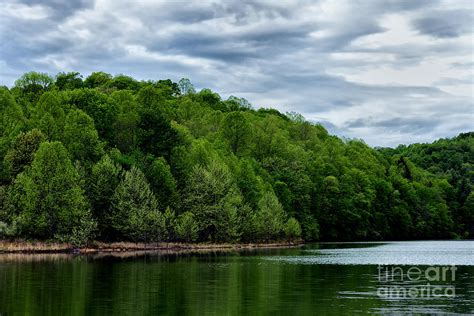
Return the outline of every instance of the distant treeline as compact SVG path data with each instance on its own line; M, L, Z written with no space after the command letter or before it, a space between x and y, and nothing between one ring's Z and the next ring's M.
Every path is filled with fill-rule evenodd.
M277 240L360 240L469 238L474 236L474 195L472 191L474 176L474 133L469 133L427 144L403 146L394 149L372 149L361 140L344 140L330 135L321 125L310 123L297 113L281 113L274 109L254 109L247 100L232 96L225 100L208 88L197 92L189 80L183 79L176 83L169 80L139 81L124 75L113 76L100 72L93 73L84 80L79 73L60 73L54 78L42 73L29 72L18 79L12 88L0 87L0 106L2 117L0 132L0 237L67 241L80 245L92 240L249 242Z

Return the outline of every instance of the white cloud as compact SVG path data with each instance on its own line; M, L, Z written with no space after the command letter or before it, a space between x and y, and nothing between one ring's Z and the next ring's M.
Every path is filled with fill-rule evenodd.
M7 2L2 5L2 10L0 10L0 16L4 19L32 20L39 20L48 18L51 14L51 10L49 8L39 5L28 5L20 3L11 2Z

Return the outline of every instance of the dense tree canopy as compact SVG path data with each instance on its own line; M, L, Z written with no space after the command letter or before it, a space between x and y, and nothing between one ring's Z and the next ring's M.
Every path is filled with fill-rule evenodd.
M59 142L43 142L37 151L29 168L17 176L9 189L8 197L10 209L7 215L13 224L17 226L18 234L34 237L43 238L61 237L69 235L74 227L80 226L83 218L88 218L90 210L83 191L79 184L79 175L68 156L66 148Z
M83 79L78 72L60 73L54 78L46 74L31 72L19 78L13 88L0 88L1 125L0 130L0 237L51 239L66 239L77 244L85 243L90 239L148 241L208 241L219 242L289 240L367 240L441 238L474 238L474 133L466 133L452 139L442 139L434 143L374 149L359 140L342 140L329 134L321 125L308 122L298 113L283 114L274 109L254 109L247 100L233 96L225 100L209 89L197 91L187 78L175 83L170 80L139 81L127 76L96 72Z

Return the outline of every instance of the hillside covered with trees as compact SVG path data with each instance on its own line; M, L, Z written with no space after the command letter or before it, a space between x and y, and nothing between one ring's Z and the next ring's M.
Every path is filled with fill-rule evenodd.
M127 76L96 72L84 79L77 73L61 73L54 77L32 71L18 79L12 88L0 87L0 106L2 117L0 132L0 238L19 238L69 241L79 245L91 240L252 242L302 238L306 240L377 240L468 238L474 237L474 195L472 191L474 180L474 133L469 133L427 144L418 144L390 149L373 149L360 140L344 140L330 135L321 125L308 122L300 115L293 113L284 114L274 109L254 109L247 100L232 96L225 100L208 88L197 92L187 78L175 83L169 80L139 81Z

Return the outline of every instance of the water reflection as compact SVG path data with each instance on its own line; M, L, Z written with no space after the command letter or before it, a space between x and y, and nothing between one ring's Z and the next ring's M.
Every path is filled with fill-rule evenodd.
M226 315L231 314L267 314L271 313L293 315L375 313L427 312L471 313L474 309L474 266L459 266L454 284L457 290L455 299L396 299L379 297L377 289L388 283L379 280L377 265L349 264L302 264L280 259L289 258L327 256L326 250L341 251L343 256L358 255L357 249L367 255L371 255L374 263L382 252L370 250L385 246L382 244L339 246L320 244L307 246L303 249L282 249L243 251L225 251L198 253L127 253L78 256L60 254L38 255L0 255L0 314L47 314L54 315L77 314L114 314L161 314L165 313ZM408 244L406 252L411 253L413 248Z

